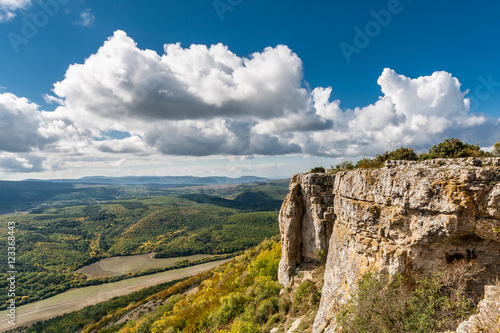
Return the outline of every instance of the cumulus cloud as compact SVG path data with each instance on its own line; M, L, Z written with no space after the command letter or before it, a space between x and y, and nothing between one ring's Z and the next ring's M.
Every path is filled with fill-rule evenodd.
M56 139L48 133L42 133L42 129L45 124L44 120L38 106L25 98L21 98L9 93L0 94L0 151L15 152L29 152L36 148L40 148Z
M46 103L51 104L55 103L60 105L64 105L64 100L61 99L48 94L45 94L43 97Z
M15 11L20 10L28 8L31 4L31 0L0 0L0 22L6 22L11 20L16 16Z
M269 47L246 58L237 56L224 45L192 45L185 49L179 44L166 44L162 56L151 50L138 49L136 42L123 31L116 31L95 54L91 55L84 63L70 66L63 80L55 84L54 92L64 103L57 113L69 119L76 128L84 129L96 136L109 129L130 132L135 139L105 141L96 145L100 151L115 152L144 152L150 149L169 155L240 155L259 154L266 155L300 153L331 157L373 155L400 145L424 148L451 135L466 131L473 142L486 142L484 131L491 133L498 125L486 116L470 113L470 103L457 78L443 71L413 79L386 68L378 79L382 94L373 104L352 109L342 109L339 100L330 101L332 88L317 87L311 92L303 88L302 61L286 46Z
M184 48L179 44L165 44L163 54L138 48L134 40L122 31L116 31L95 54L90 55L83 64L70 65L63 80L54 84L53 94L44 96L47 102L54 102L59 105L53 112L41 111L38 105L8 93L0 94L0 151L3 155L0 169L36 170L43 167L55 168L57 158L42 163L31 157L41 152L57 154L76 161L95 156L124 164L132 155L141 156L180 155L197 157L213 155L234 156L302 154L317 156L352 158L370 156L403 146L426 149L448 137L457 137L469 142L491 147L500 127L500 121L486 115L470 112L470 102L458 79L443 71L416 78L409 78L388 68L384 69L377 81L381 89L381 96L371 104L350 109L341 108L341 100L332 98L332 87L304 88L302 61L285 45L270 47L245 57L237 56L224 45L194 45Z
M141 153L149 151L141 137L137 136L133 136L122 139L114 139L110 138L106 140L96 142L95 145L98 150L102 152L115 153Z
M0 169L9 172L16 172L20 173L37 172L44 170L43 163L44 159L40 157L31 155L0 152Z
M252 133L252 124L246 122L230 121L222 119L218 119L204 122L188 120L175 122L171 124L166 124L147 133L146 138L146 142L150 145L155 147L164 154L175 155L184 155L203 156L216 154L227 155L250 155L254 154L267 155L277 155L301 152L301 148L298 144L289 143L285 140L280 140L275 136L264 134L258 134Z
M331 90L318 88L313 92L316 110L328 119L332 119L335 125L329 130L311 133L311 138L300 137L303 142L307 139L308 143L303 149L311 154L339 157L349 157L370 156L402 146L410 146L416 149L424 149L449 137L458 137L471 143L489 144L493 133L499 130L500 122L485 115L469 113L470 100L465 97L467 92L462 91L460 82L449 73L443 71L413 79L397 74L394 70L385 68L377 81L383 94L374 104L349 110L340 110L340 101L328 102Z
M136 152L148 150L138 142L143 138L147 146L165 154L202 156L207 155L288 154L302 151L299 146L253 127L260 122L279 117L287 126L280 131L309 130L329 127L331 122L316 114L310 106L309 93L302 86L302 61L287 47L283 45L257 52L247 58L235 56L225 45L192 45L188 48L183 48L178 44L168 44L164 46L164 54L160 56L155 51L139 49L134 41L122 31L116 31L98 51L87 59L84 64L77 64L69 67L63 80L54 85L54 92L58 97L49 98L64 103L53 115L89 132L97 138L105 131L114 130L130 132L135 138L132 148L130 140L126 143L119 140L100 142L94 145L101 151L114 152Z
M122 31L118 31L103 44L96 54L92 55L82 64L72 65L67 71L64 80L55 84L54 91L60 98L64 98L68 107L93 113L101 117L115 118L123 117L147 120L156 119L182 120L187 119L207 119L215 117L239 118L245 116L268 118L299 112L306 105L308 92L301 87L302 71L302 62L288 47L280 45L274 48L266 48L262 53L255 53L249 58L241 58L232 53L226 46L219 44L208 47L204 45L193 45L184 49L178 44L168 44L164 46L165 54L160 56L155 51L139 49L134 41Z

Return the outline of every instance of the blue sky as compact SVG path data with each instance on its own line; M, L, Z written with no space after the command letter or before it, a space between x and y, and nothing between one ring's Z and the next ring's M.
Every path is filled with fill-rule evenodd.
M447 137L457 137L489 149L500 137L500 42L500 3L496 1L448 1L406 0L337 2L218 0L182 1L0 0L0 143L0 175L1 179L63 178L93 175L254 175L274 177L286 177L318 165L329 166L343 160L354 160L405 145L422 151Z

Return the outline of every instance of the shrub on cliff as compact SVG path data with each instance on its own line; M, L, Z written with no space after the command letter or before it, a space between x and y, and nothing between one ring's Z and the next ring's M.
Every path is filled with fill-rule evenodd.
M325 168L323 167L316 167L312 168L309 172L312 173L325 173Z
M481 157L487 155L489 155L480 149L479 145L474 145L462 142L461 140L454 138L449 138L438 144L433 146L429 149L428 153L423 153L419 155L419 160L431 159L440 158L452 158L475 157Z
M364 158L358 161L355 166L357 168L362 168L366 169L375 168L380 168L384 166L387 160L417 160L418 156L417 155L412 148L402 147L392 151L387 151L377 156L373 159Z
M446 266L443 271L417 281L416 286L412 288L407 287L411 284L400 275L377 274L371 273L365 274L359 283L357 292L352 298L342 309L337 319L342 332L433 332L451 330L455 330L460 323L475 312L475 302L465 291L466 284L479 271L474 268L473 262L460 261Z
M391 160L401 160L420 161L438 158L453 158L476 157L486 157L494 155L500 156L500 142L495 143L493 153L487 153L480 149L479 145L473 145L454 138L449 138L438 144L431 147L428 152L419 154L417 155L412 148L408 148L402 147L392 151L387 151L379 155L377 155L372 159L364 157L355 164L355 168L362 168L367 169L380 168L384 167L386 161Z
M500 142L498 142L494 144L493 149L493 155L496 156L500 156Z
M344 161L339 164L335 165L335 167L332 166L332 168L334 172L335 173L339 171L353 170L355 167L352 162L353 161Z

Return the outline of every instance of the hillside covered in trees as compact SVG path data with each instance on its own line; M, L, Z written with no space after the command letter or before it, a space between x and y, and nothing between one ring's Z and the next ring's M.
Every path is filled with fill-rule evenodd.
M7 221L16 222L16 260L18 293L17 304L22 304L46 298L71 288L113 281L131 276L94 279L90 280L76 269L106 257L153 253L157 258L176 257L195 254L207 254L220 255L237 253L261 242L265 238L279 234L277 218L282 199L287 190L287 182L268 182L244 186L240 191L234 191L225 197L201 193L189 193L173 196L155 196L113 201L97 204L61 207L46 207L35 210L28 215L0 216L0 232L7 236ZM7 288L6 273L1 273L1 289ZM6 301L7 293L3 293L0 297L2 305ZM145 273L152 273L159 270L151 270ZM3 272L9 271L4 267Z

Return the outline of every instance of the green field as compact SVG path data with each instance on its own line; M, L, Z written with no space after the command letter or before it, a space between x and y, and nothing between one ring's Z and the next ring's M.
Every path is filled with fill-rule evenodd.
M115 257L103 259L95 263L83 267L77 270L77 272L83 273L90 279L124 275L124 274L135 273L147 270L172 266L178 262L191 261L195 261L207 258L213 257L213 255L200 254L189 256L170 258L154 259L154 253L149 253L140 255Z
M114 297L125 295L140 289L174 280L180 279L200 273L213 268L229 260L223 260L203 264L135 278L125 280L112 283L75 289L70 290L45 300L40 301L16 308L16 327L30 324L38 321L45 320L58 316L62 314L83 309L87 306L106 301ZM13 328L8 322L7 311L2 311L0 314L0 331Z

